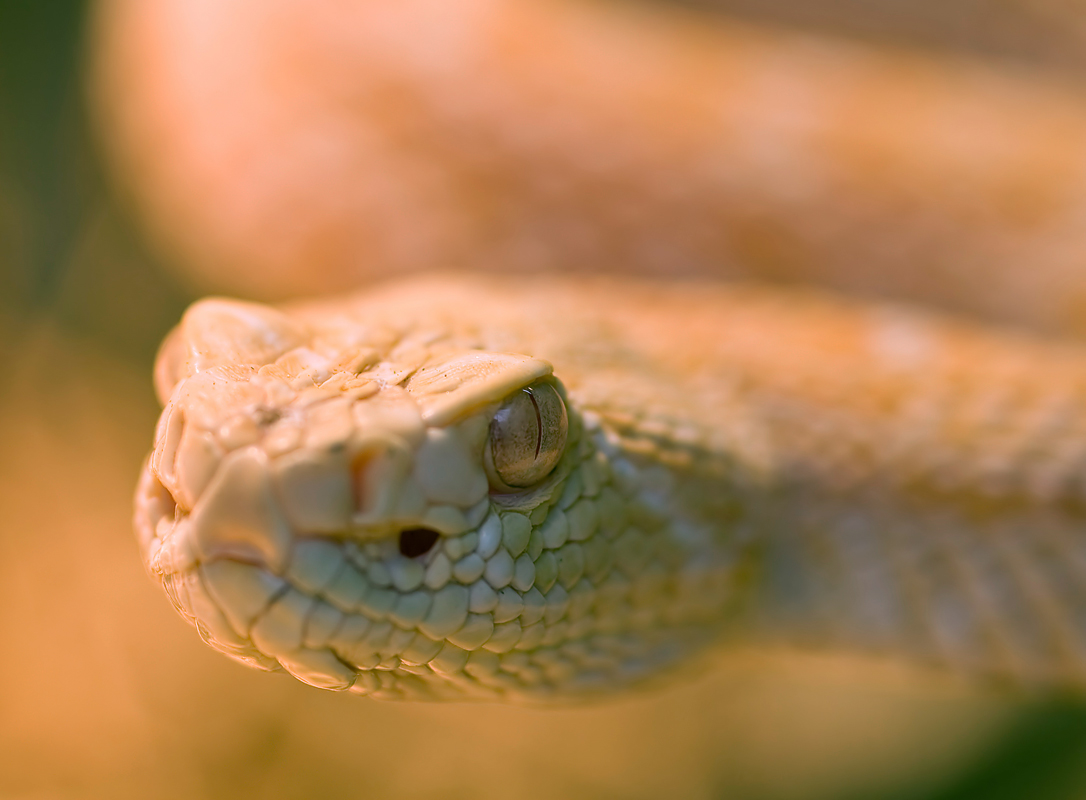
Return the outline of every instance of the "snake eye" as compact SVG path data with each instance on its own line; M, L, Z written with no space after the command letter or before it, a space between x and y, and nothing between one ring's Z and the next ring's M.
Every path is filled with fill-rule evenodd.
M487 466L493 488L506 491L531 487L547 476L557 464L565 447L567 435L567 415L564 403L557 390L550 383L538 382L518 391L506 399L493 418L490 427Z

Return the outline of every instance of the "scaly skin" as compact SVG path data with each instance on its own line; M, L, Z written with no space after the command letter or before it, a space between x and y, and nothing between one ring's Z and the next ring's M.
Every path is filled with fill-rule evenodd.
M1084 671L1083 465L1086 461L1086 348L960 325L891 306L860 306L819 296L722 285L439 276L380 287L358 297L310 302L278 310L226 300L194 305L161 350L155 381L166 406L137 496L137 527L146 561L175 604L212 646L254 666L285 670L312 685L388 698L567 700L619 689L691 660L712 644L777 640L885 652L962 670L1051 686L1081 685ZM494 490L485 462L489 422L506 396L540 380L554 382L567 396L570 435L558 465L541 483L516 492ZM441 534L426 554L407 558L398 547L400 531L418 527Z
M1081 90L1060 81L979 62L737 26L722 15L687 16L667 4L613 0L248 0L100 0L97 96L105 143L156 238L202 289L276 299L356 288L369 280L438 268L731 277L807 282L865 295L903 299L1052 330L1086 333L1086 107Z

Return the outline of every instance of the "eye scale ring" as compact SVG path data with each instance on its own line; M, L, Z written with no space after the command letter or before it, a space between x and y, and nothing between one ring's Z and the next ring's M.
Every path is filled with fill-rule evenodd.
M558 463L565 448L568 430L568 420L565 405L560 395L551 383L541 381L523 388L509 396L495 414L490 425L487 458L487 469L493 489L508 492L529 488L546 478Z

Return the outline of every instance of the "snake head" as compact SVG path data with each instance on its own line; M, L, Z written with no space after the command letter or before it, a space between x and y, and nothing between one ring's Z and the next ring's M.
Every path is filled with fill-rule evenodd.
M136 524L146 564L179 609L210 645L254 667L285 670L314 686L386 697L490 697L513 694L541 696L578 677L599 681L601 665L619 665L613 653L585 668L559 652L580 614L588 624L572 630L575 639L592 631L587 609L596 596L589 577L603 578L615 560L610 540L623 530L623 505L610 483L606 460L595 451L550 364L532 356L484 349L470 333L413 324L402 329L329 314L297 318L266 306L212 298L193 305L162 347L156 367L156 387L165 405L137 495Z

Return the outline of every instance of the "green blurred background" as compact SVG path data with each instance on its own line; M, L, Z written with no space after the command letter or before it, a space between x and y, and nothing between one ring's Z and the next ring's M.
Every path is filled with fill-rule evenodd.
M92 141L84 99L84 36L89 14L88 3L66 0L42 4L4 0L0 4L0 314L12 329L4 344L13 347L39 324L52 324L133 362L146 364L153 355L157 339L175 320L189 298L153 266L137 237L119 216Z
M1086 708L1078 702L1032 702L906 673L884 664L746 654L728 658L700 677L607 706L546 712L494 707L395 706L318 692L287 679L248 672L202 646L142 572L129 524L130 492L158 412L148 380L155 346L192 296L156 262L123 209L98 156L84 99L87 3L0 0L0 364L0 729L0 798L390 797L576 796L580 797L879 798L934 800L1086 797ZM932 28L915 22L901 28L920 45L946 44ZM777 2L772 19L835 26L832 13L813 21ZM1046 51L1032 39L1009 54L1043 60ZM1049 51L1078 69L1064 45ZM976 50L1000 51L978 38Z

